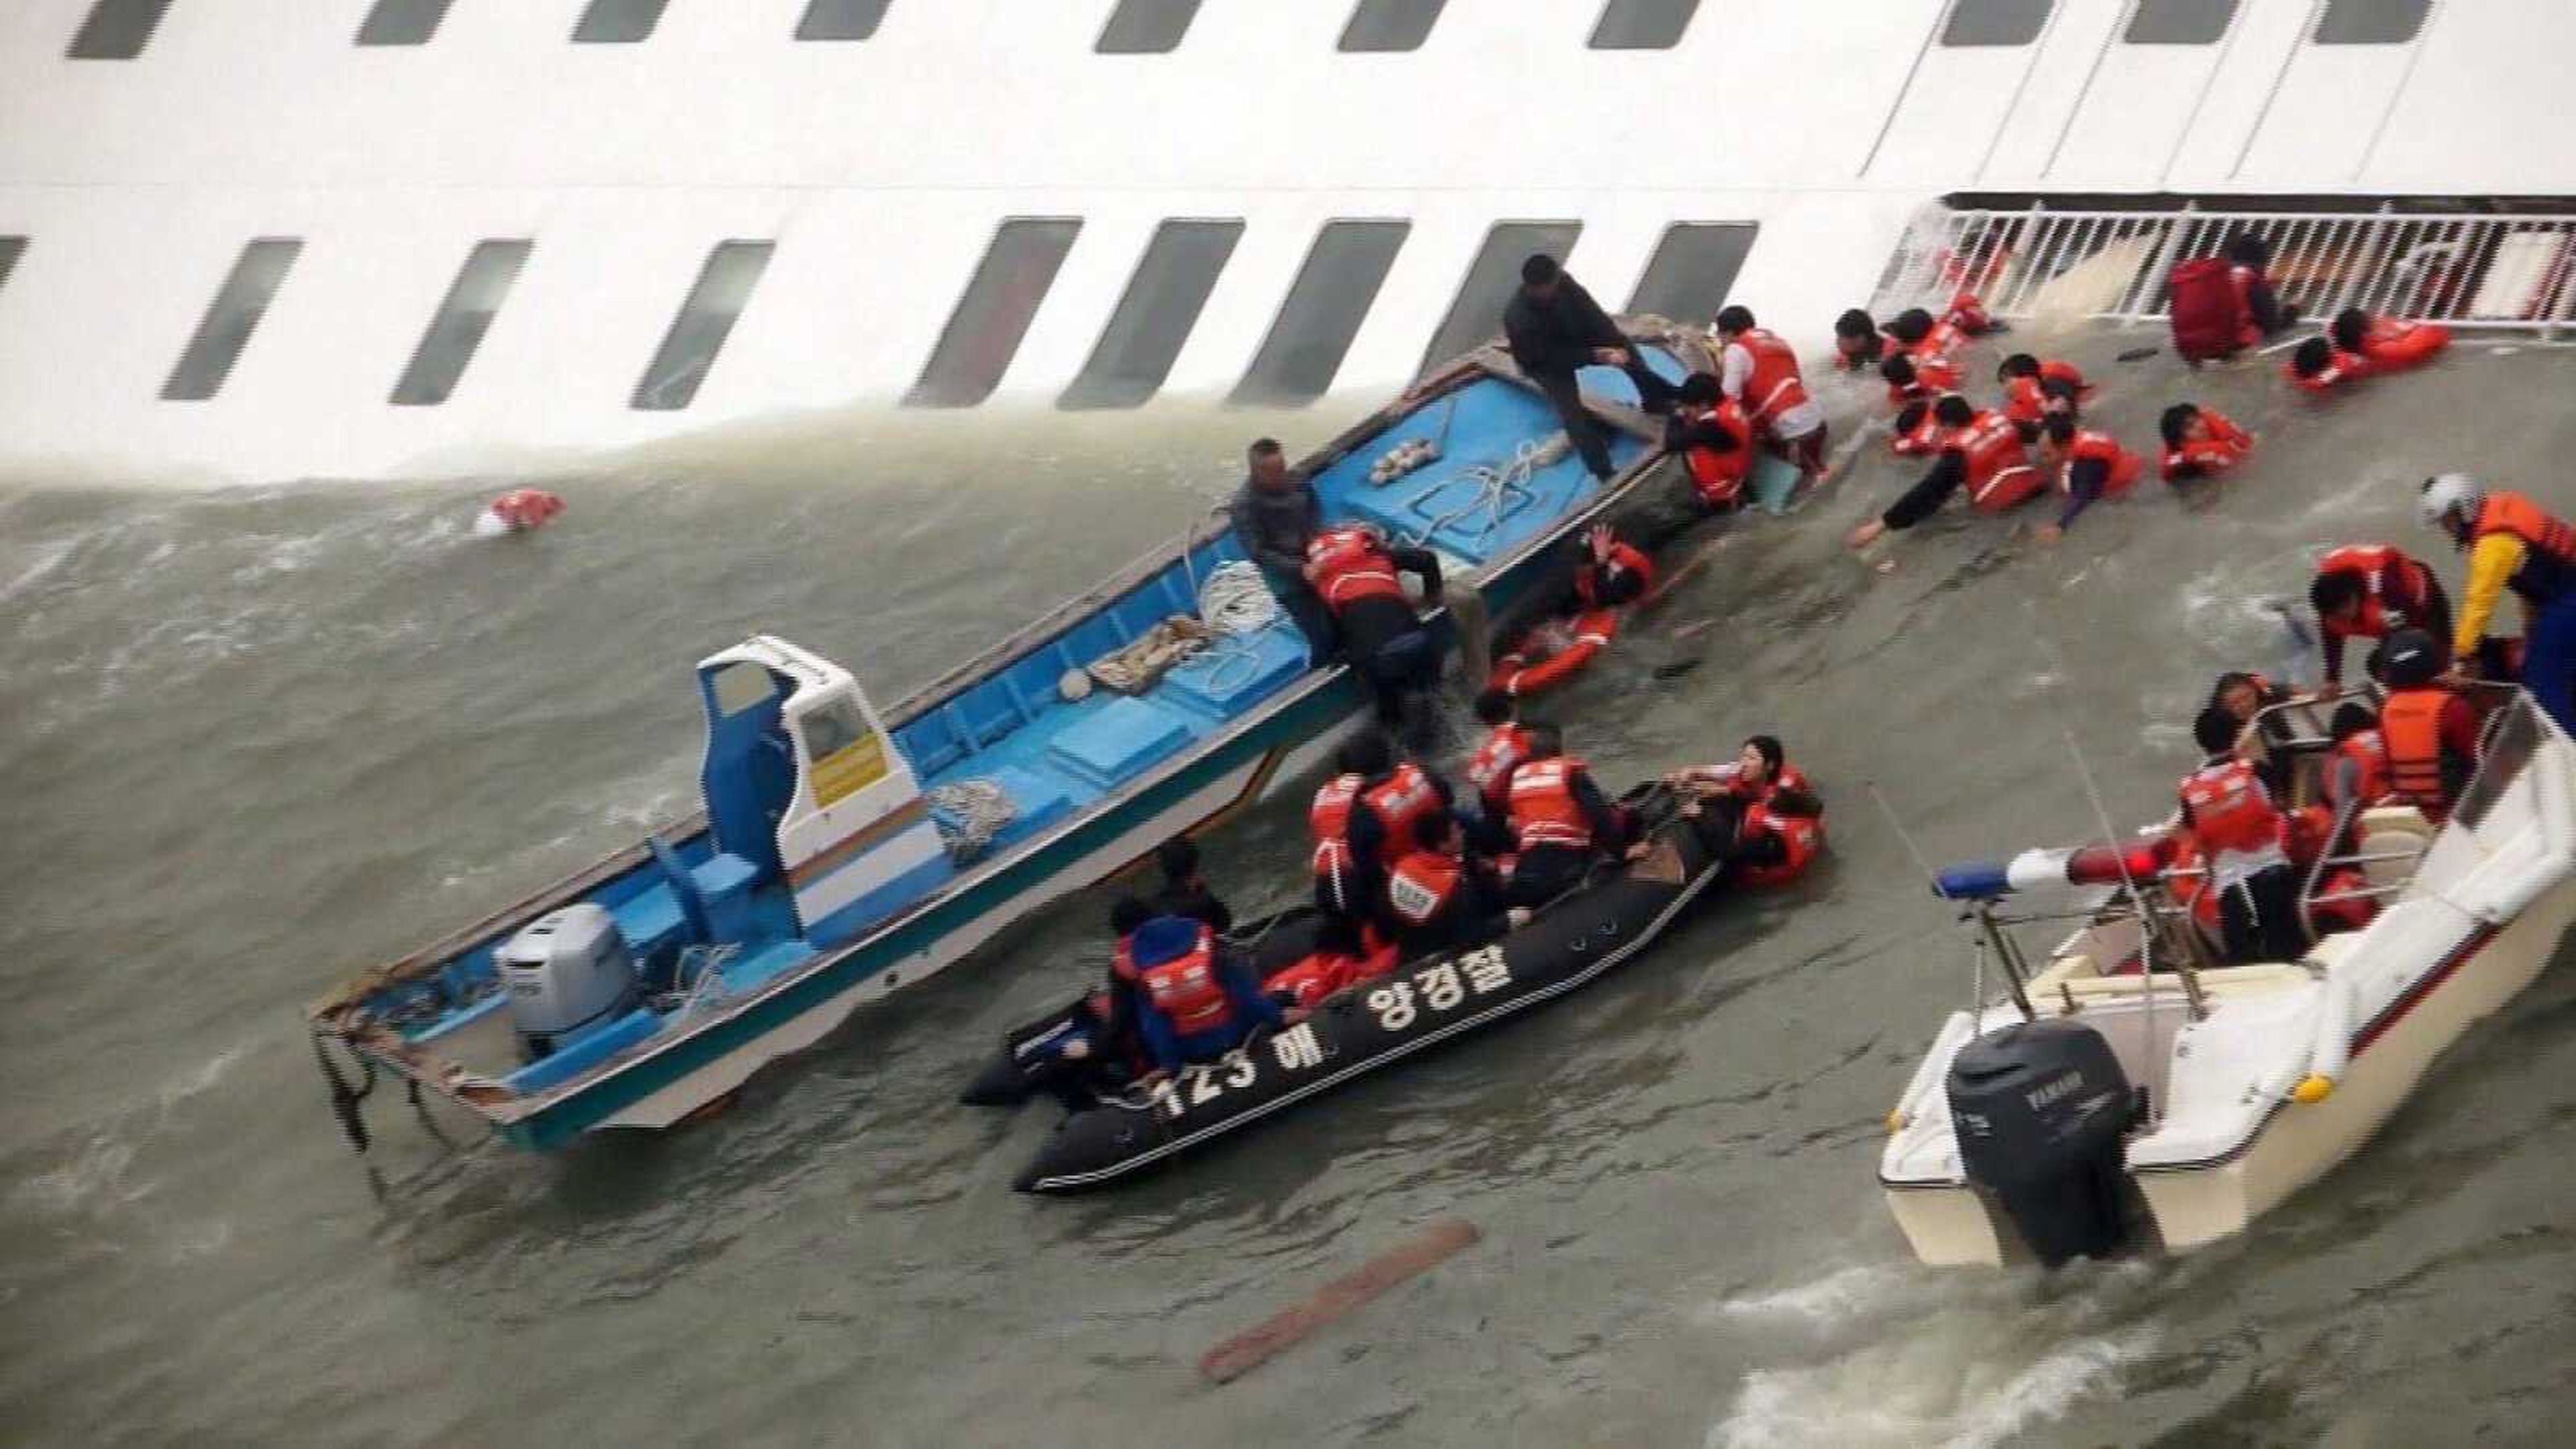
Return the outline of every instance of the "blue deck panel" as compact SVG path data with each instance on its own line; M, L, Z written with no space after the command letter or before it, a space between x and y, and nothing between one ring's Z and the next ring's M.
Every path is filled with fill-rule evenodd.
M1197 734L1192 722L1174 710L1142 699L1121 697L1057 733L1047 752L1047 761L1059 771L1103 788L1112 788L1183 748Z
M1184 709L1215 722L1236 717L1304 673L1308 667L1309 644L1294 623L1283 618L1252 634L1222 640L1172 669L1146 697Z

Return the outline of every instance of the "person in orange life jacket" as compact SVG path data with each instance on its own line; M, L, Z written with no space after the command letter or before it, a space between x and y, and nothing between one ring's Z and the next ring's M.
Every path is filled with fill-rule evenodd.
M1889 323L1886 329L1895 351L1916 358L1928 355L1946 358L1956 357L1970 340L1970 334L1946 319L1936 319L1927 309L1913 308L1901 313Z
M1379 975L1397 963L1397 953L1390 947L1373 946L1364 927L1342 916L1321 917L1310 954L1271 974L1263 984L1265 992L1282 1009L1284 1023L1295 1026L1315 1003L1346 986Z
M1588 528L1578 548L1578 563L1572 580L1578 610L1623 607L1641 600L1652 582L1652 563L1642 551L1619 539L1612 525L1596 524Z
M1392 749L1383 735L1368 731L1344 743L1337 754L1336 771L1318 790L1310 806L1311 865L1317 911L1324 916L1364 921L1381 883L1381 865L1374 855L1355 855L1348 843L1349 820L1358 797L1373 776L1384 776L1392 766Z
M1131 895L1115 901L1108 916L1113 949L1105 990L1085 997L1074 1009L1075 1029L1054 1045L1054 1060L1041 1070L1038 1078L1070 1112L1094 1105L1094 1083L1118 1087L1147 1071L1134 978L1128 957L1130 936L1157 913L1143 901Z
M2331 750L2324 764L2322 797L2328 806L2339 810L2348 800L2366 809L2388 794L2388 756L2378 717L2367 705L2349 701L2339 706L2330 723Z
M2309 945L2299 910L2300 879L2284 848L2286 822L2264 782L2250 765L2232 753L2239 722L2226 710L2214 704L2201 713L2193 730L2205 761L2179 785L2180 819L2201 849L2210 884L2218 893L2225 957L2232 965L2259 961L2296 962Z
M1956 364L1946 357L1928 353L1914 356L1900 354L1891 356L1879 365L1880 376L1887 382L1887 399L1901 411L1909 404L1924 401L1936 401L1940 395L1956 391L1962 375Z
M1271 593L1308 641L1311 661L1328 658L1335 644L1329 612L1304 575L1306 548L1320 527L1320 505L1306 481L1291 472L1279 441L1264 436L1247 448L1247 475L1229 506L1229 521L1248 558L1260 569Z
M1942 397L1959 396L1953 393L1907 401L1897 412L1889 439L1890 453L1904 457L1931 457L1939 454L1951 431L1939 418ZM1965 399L1961 398L1961 406L1968 407Z
M1509 881L1508 899L1512 905L1542 906L1580 883L1593 862L1605 854L1618 855L1626 844L1627 820L1600 792L1581 759L1563 754L1561 731L1551 724L1529 726L1529 758L1514 771L1509 789L1509 819L1518 850Z
M2446 474L2425 480L2418 498L2419 517L2470 552L2468 577L2452 637L2453 658L2485 657L2486 631L2502 592L2509 588L2523 601L2524 624L2520 679L2540 708L2565 728L2576 727L2576 529L2521 494L2501 491L2490 493L2466 474Z
M2029 463L2016 432L1998 413L1976 411L1964 398L1955 394L1943 397L1933 410L1936 421L1949 430L1933 467L1876 519L1864 521L1846 536L1849 548L1863 549L1888 532L1909 529L1933 514L1955 493L1966 490L1972 507L1982 512L2001 511L2021 503L2041 486L2039 474Z
M1810 482L1821 481L1826 471L1827 424L1823 409L1807 395L1795 353L1784 340L1757 325L1753 312L1739 304L1722 307L1713 323L1721 347L1720 385L1724 396L1736 402L1777 453L1793 462Z
M1709 510L1729 510L1739 504L1742 484L1751 462L1752 427L1738 404L1724 395L1718 377L1701 371L1686 378L1676 393L1675 407L1666 424L1665 447L1682 458L1696 497Z
M1879 366L1889 352L1890 342L1878 329L1870 314L1861 308L1850 308L1843 312L1834 323L1835 345L1835 366L1845 371L1856 372Z
M1220 935L1230 933L1234 921L1229 907L1208 887L1200 870L1200 855L1196 843L1183 835L1164 842L1155 853L1164 883L1153 900L1157 913L1199 919Z
M1456 821L1445 812L1423 815L1414 823L1412 847L1391 867L1381 901L1382 923L1398 942L1404 959L1487 944L1528 920L1529 910L1505 905L1503 884L1491 866L1465 852Z
M2057 520L2036 530L2042 543L2054 543L2080 514L2101 498L2122 496L2134 482L2143 464L2107 434L2079 428L2072 411L2047 414L2041 426L2039 467L2054 476L2066 501Z
M2169 406L2160 417L2159 428L2164 447L2161 463L2162 479L2170 484L2212 477L2229 470L2249 454L2256 438L2219 413L2185 402Z
M1514 843L1508 827L1510 774L1528 756L1528 731L1516 720L1517 700L1506 690L1488 688L1474 702L1474 713L1487 732L1467 760L1464 773L1475 794L1477 845L1491 854L1507 853Z
M1998 382L2004 389L2005 403L2002 411L2022 429L2025 441L2035 441L2038 429L2047 416L2058 413L2074 414L2093 390L2074 365L2053 359L2043 362L2032 354L2021 353L2005 358L1998 368Z
M2399 627L2413 625L2425 628L2440 642L2450 639L2452 624L2450 605L2440 583L2427 566L2392 547L2381 545L2346 545L2330 551L2320 561L2309 592L2317 615L2324 656L2325 693L2341 689L2346 642L2355 637L2382 640Z
M2274 336L2299 324L2299 309L2280 303L2268 278L2269 244L2259 235L2248 232L2231 237L2222 251L2230 265L2229 278L2237 299L2240 319L2256 333L2249 344Z
M1455 797L1450 783L1409 760L1395 760L1384 737L1363 736L1345 747L1345 762L1361 765L1362 782L1350 802L1345 825L1344 842L1352 859L1365 863L1371 872L1366 895L1354 898L1367 909L1354 911L1355 916L1371 913L1383 891L1383 874L1411 848L1414 825L1427 815L1450 813Z
M2373 373L2400 371L2421 365L2443 350L2450 340L2449 330L2437 324L2374 316L2354 307L2337 314L2328 331L2337 351L2362 358Z
M1214 1060L1239 1045L1258 1027L1279 1027L1283 1021L1281 1008L1267 995L1241 955L1223 947L1203 922L1183 917L1158 916L1143 923L1131 934L1122 967L1136 992L1139 1029L1156 1072L1167 1075L1187 1062Z
M1636 386L1643 411L1660 415L1670 408L1674 387L1646 365L1642 355L1586 290L1546 254L1533 254L1522 264L1522 284L1502 316L1505 339L1517 367L1551 402L1587 469L1599 480L1609 480L1616 471L1599 425L1582 404L1576 371L1593 364L1620 367Z
M1737 878L1750 885L1781 884L1801 873L1822 843L1822 804L1801 772L1786 760L1783 746L1774 735L1748 737L1735 760L1721 766L1688 768L1666 774L1664 781L1686 797L1680 814L1692 821L1708 848L1727 859ZM1734 808L1712 814L1704 807L1709 801L1724 801Z
M1346 526L1318 531L1307 547L1305 576L1325 604L1342 639L1343 655L1374 690L1380 721L1391 727L1405 726L1414 701L1437 684L1441 665L1440 648L1402 589L1397 575L1410 572L1421 578L1425 601L1437 603L1443 589L1438 559L1430 550L1418 547L1389 547L1366 527Z
M2389 787L2396 796L2417 806L2429 823L2442 824L2475 770L2479 743L2479 715L2470 701L2444 682L2442 646L2428 632L2410 627L2392 634L2382 651L2383 674L2390 688L2380 707L2380 734L2385 748Z
M2343 351L2326 335L2307 338L2295 348L2283 366L2283 375L2305 392L2322 393L2342 384L2371 376L2377 367L2364 356Z
M1687 767L1663 775L1665 785L1703 797L1721 793L1752 802L1768 801L1783 790L1813 795L1812 788L1803 773L1786 759L1784 746L1774 735L1749 736L1734 759L1720 765Z

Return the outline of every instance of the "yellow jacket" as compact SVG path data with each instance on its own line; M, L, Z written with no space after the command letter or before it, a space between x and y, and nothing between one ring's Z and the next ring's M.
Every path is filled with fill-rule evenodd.
M2526 543L2516 535L2499 531L2477 539L2470 553L2468 578L2463 605L2456 619L2453 658L2465 658L2473 654L2484 634L2499 596L2526 558Z

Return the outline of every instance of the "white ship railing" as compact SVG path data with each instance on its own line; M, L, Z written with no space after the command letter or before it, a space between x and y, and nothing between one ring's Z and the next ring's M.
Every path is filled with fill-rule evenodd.
M2408 214L2389 207L2373 212L2142 211L2058 210L2038 204L2018 210L1939 210L1919 221L1891 261L1871 308L1881 321L1910 306L1939 307L1962 288L1977 293L1993 316L2146 323L2165 319L2167 275L2175 261L2214 254L2232 237L2250 231L2270 245L2269 276L2279 297L2321 324L2346 307L2469 328L2552 334L2576 321L2576 214Z

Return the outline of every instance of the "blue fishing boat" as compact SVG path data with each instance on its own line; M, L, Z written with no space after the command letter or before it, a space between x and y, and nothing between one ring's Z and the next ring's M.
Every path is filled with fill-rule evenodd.
M1210 825L1316 764L1337 734L1367 712L1367 694L1338 662L1312 662L1299 629L1275 608L1252 608L1228 633L1201 588L1221 575L1244 581L1243 550L1219 515L881 713L846 668L787 641L760 635L701 660L694 676L706 720L699 812L574 875L341 986L308 1008L318 1053L352 1143L366 1145L357 1100L387 1070L462 1105L515 1145L543 1150L594 1128L665 1128L724 1096L765 1063L814 1043L860 1005L937 973L1030 909L1122 870L1168 836ZM1504 610L1547 582L1565 556L1557 546L1654 476L1659 456L1629 380L1614 368L1587 368L1580 381L1610 421L1616 477L1597 482L1565 448L1554 412L1491 346L1454 361L1302 463L1328 522L1362 522L1439 553L1450 596ZM1651 366L1673 379L1710 362L1698 335L1639 320ZM1118 677L1093 666L1179 639L1160 663Z

